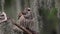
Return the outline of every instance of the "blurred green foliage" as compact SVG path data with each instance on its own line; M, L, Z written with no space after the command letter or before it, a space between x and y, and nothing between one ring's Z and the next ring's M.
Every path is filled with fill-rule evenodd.
M51 25L49 25L53 27L51 28L56 28L56 27L58 23L57 12L57 8L52 8L50 11L50 12L47 17L47 18L49 21L50 23L51 21Z
M57 9L56 8L52 8L49 13L47 17L49 18L47 19L55 19L55 16L57 19Z
M57 12L57 8L54 7L50 9L50 10L46 8L40 8L39 12L40 16L43 16L43 29L41 30L43 30L42 34L48 34L48 32L50 32L54 29L55 31L58 24Z

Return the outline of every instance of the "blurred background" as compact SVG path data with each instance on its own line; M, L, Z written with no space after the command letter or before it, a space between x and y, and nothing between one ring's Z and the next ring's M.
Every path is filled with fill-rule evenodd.
M35 21L36 21L35 25L36 23L35 28L36 26L37 30L39 30L39 33L42 34L60 34L60 0L4 0L5 4L4 2L4 10L9 17L14 18L17 22L17 16L19 12L23 11L25 7L30 7L32 12L34 15L36 19ZM2 11L2 5L1 7L2 2L1 1L3 0L0 0L0 11ZM8 28L7 27L7 29L8 29Z

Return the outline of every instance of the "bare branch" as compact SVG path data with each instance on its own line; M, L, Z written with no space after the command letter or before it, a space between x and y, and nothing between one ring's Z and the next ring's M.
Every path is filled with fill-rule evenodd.
M22 31L29 33L27 34L32 34L32 32L31 32L24 27L23 26L19 26L18 23L17 25L13 19L11 19L12 23L18 27L18 28L24 30Z

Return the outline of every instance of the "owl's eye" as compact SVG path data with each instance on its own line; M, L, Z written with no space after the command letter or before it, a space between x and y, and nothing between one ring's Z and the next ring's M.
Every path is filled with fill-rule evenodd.
M27 10L30 11L30 9Z

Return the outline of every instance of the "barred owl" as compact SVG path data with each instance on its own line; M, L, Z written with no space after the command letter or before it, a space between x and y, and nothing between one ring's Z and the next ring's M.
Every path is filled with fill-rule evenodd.
M37 34L35 30L32 30L32 27L36 26L34 24L34 20L31 9L29 8L25 8L25 9L22 13L21 11L21 15L20 15L18 24L21 26L22 26L29 30L35 34Z

